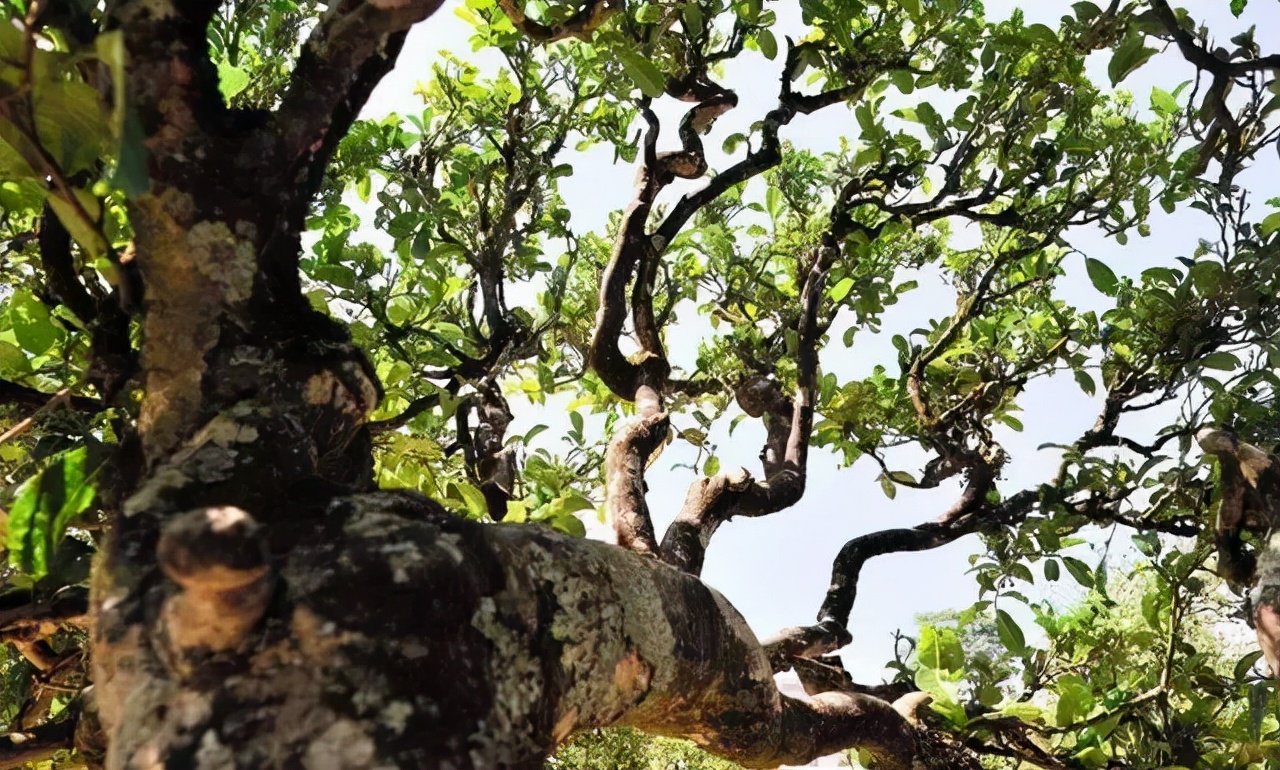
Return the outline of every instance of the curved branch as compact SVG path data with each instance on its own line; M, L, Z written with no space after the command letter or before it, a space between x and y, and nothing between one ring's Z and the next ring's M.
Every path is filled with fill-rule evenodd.
M756 483L745 469L722 472L691 485L681 510L664 535L662 546L662 560L690 574L699 575L711 537L722 523L737 515L754 517L772 514L794 505L803 496L807 479L807 457L813 422L819 346L824 330L818 319L826 286L827 273L840 251L834 242L827 242L819 249L807 271L799 299L801 309L798 336L796 393L792 400L782 396L775 381L761 379L766 394L752 392L759 387L740 388L740 401L749 414L755 409L751 399L764 395L756 416L765 416L769 434L763 454L768 479ZM785 421L776 418L785 406L790 408L790 419Z
M307 40L274 117L274 122L286 163L295 163L306 157L308 167L321 144L335 146L368 97L372 87L393 65L403 41L403 36L411 26L433 14L443 0L408 0L401 2L386 0L342 0L333 5ZM328 155L317 162L323 168Z
M994 488L994 478L990 466L980 465L971 470L966 488L960 499L938 518L914 527L884 530L860 536L848 541L834 560L831 585L818 615L819 622L835 622L846 628L856 594L857 583L862 566L871 558L889 553L928 550L945 545L988 526L1006 523L1031 511L1039 496L1033 491L1024 491L999 504L988 503L986 494Z
M593 33L610 17L625 7L625 0L589 0L565 21L548 25L529 18L525 13L523 0L499 0L499 6L517 28L526 35L537 42L548 43L556 42L571 37L575 37L584 41L589 41Z

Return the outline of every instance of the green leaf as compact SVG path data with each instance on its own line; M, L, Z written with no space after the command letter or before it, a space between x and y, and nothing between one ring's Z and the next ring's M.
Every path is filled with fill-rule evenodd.
M1073 557L1063 556L1062 560L1068 571L1079 584L1087 588L1092 588L1094 583L1092 571L1087 564L1080 560Z
M1090 257L1085 257L1086 269L1091 282L1097 290L1108 296L1115 296L1118 286L1118 278L1111 268L1101 261Z
M63 174L68 175L92 168L110 144L111 132L107 117L103 112L97 90L80 80L42 81L34 90L33 102L38 136L43 147L53 158Z
M447 491L450 498L463 502L470 517L476 519L482 519L488 512L488 506L483 494L478 488L468 482L452 482Z
M917 656L920 665L947 671L964 671L964 652L956 631L952 628L924 625L921 629L917 649Z
M841 302L848 296L854 284L854 278L846 276L836 283L830 290L830 295L833 302Z
M1051 559L1045 561L1043 570L1046 580L1051 581L1057 581L1060 576L1060 569L1058 561Z
M617 57L624 70L638 88L647 96L654 98L661 97L665 90L665 77L653 62L635 51L627 49L617 50Z
M715 475L719 472L721 465L719 458L713 455L705 461L703 469L704 475L710 477Z
M1113 87L1148 60L1157 51L1153 48L1144 47L1144 37L1139 34L1131 34L1117 49L1108 66L1108 75Z
M1237 682L1241 682L1248 676L1263 654L1261 650L1253 650L1242 657L1236 664L1233 670L1233 677Z
M16 342L24 350L32 355L41 355L47 352L64 334L60 327L56 326L48 309L34 294L25 290L16 290L10 300L8 312L9 319Z
M1230 10L1235 17L1241 16L1245 9L1248 3L1248 0L1230 0Z
M768 29L758 29L756 40L761 52L767 59L772 60L776 58L778 51L778 47L776 39L772 32Z
M887 475L882 473L878 478L882 491L889 500L896 498L896 486L892 480Z
M996 610L997 633L1002 644L1009 652L1019 655L1024 654L1026 650L1026 643L1024 635L1019 626L1005 610Z
M1263 238L1267 238L1280 229L1280 211L1269 214L1264 218L1258 227L1259 233Z
M233 65L226 59L218 64L219 89L225 100L229 101L244 90L250 83L249 71Z
M90 468L88 447L79 447L56 455L47 467L21 487L9 512L7 545L11 565L38 579L48 573L58 546L72 521L91 507L95 499L97 464Z
M1225 371L1231 371L1237 368L1240 364L1239 359L1234 355L1225 351L1220 351L1209 354L1200 360L1201 366L1205 369L1211 369Z
M1084 393L1090 396L1094 395L1096 391L1096 385L1091 375L1081 369L1077 369L1073 372L1076 382Z
M899 91L904 95L913 93L915 83L915 77L910 71L904 70L893 70L890 74L890 80Z
M1158 87L1153 87L1151 94L1151 105L1154 111L1161 114L1170 115L1177 114L1180 110L1179 104L1174 96L1170 93Z

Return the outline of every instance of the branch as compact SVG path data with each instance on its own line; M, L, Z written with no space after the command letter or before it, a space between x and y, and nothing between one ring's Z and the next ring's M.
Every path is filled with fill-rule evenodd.
M495 521L503 521L513 493L516 471L516 455L514 449L504 446L507 427L512 419L511 409L496 384L489 382L483 384L474 400L474 406L479 422L467 440L469 444L467 455L470 473L484 495L490 517ZM460 414L465 414L465 409L460 407Z
M575 37L584 41L589 41L595 31L610 17L625 7L625 0L589 0L563 22L548 25L529 18L524 12L524 0L499 0L499 6L517 28L533 40L544 43L552 43L571 37Z
M1230 61L1222 59L1198 43L1193 35L1180 24L1175 13L1166 0L1151 0L1152 11L1176 44L1183 57L1191 64L1214 75L1232 78L1267 69L1280 70L1280 53L1243 61Z
M856 587L862 566L871 558L889 553L928 550L945 545L985 527L1007 523L1030 512L1038 500L1037 492L1025 490L998 504L987 502L987 495L994 487L994 477L990 466L979 465L970 471L970 477L962 497L937 519L913 527L878 531L852 539L841 550L834 561L831 584L818 616L820 623L834 622L846 627L856 595Z
M60 591L48 601L29 601L31 595L24 593L19 596L7 595L0 605L0 632L14 624L23 622L49 620L72 622L88 613L88 590L82 587L74 586ZM21 597L22 603L17 603Z
M95 414L105 408L102 402L89 397L69 395L67 389L51 394L6 380L0 379L0 405L15 405L34 409L38 411L62 405L68 406L75 410Z
M406 425L419 415L439 405L440 397L437 392L415 399L399 414L393 417L369 423L368 428L372 435L377 435L396 430Z
M812 433L819 347L825 329L818 321L828 272L840 252L836 243L830 237L816 252L802 285L799 300L801 313L798 327L797 384L794 399L783 397L775 380L762 378L738 389L740 403L748 414L765 417L769 435L762 455L767 479L756 483L745 469L722 472L691 484L681 511L664 534L661 559L690 574L700 575L707 545L720 525L736 515L755 517L772 514L794 505L803 496L807 479L807 454ZM788 420L777 419L789 409Z
M47 202L40 216L38 240L41 264L53 294L64 305L84 324L90 324L97 315L97 304L76 273L71 247L72 241L70 235Z
M666 440L669 430L669 416L663 411L654 411L620 428L606 451L605 462L606 488L605 509L607 517L613 522L619 545L642 554L657 556L660 552L645 496L647 489L644 478L644 470Z
M275 115L274 123L286 162L309 167L321 144L335 146L368 97L373 85L393 66L408 28L437 11L443 0L342 0L331 6L305 44Z
M186 146L203 142L204 136L226 113L219 87L218 74L209 56L207 34L208 25L221 3L216 0L124 0L108 5L112 25L122 30L129 55L130 101L141 121L143 133L149 139L148 152L153 160L181 154ZM189 131L172 131L162 134L162 129L168 125L189 127Z
M73 741L77 720L68 719L61 722L46 724L31 730L13 733L0 739L0 770L19 770L49 759L59 751L70 750L73 746Z

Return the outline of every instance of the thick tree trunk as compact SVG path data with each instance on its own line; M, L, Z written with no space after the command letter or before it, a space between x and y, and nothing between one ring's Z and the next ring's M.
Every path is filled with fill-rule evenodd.
M197 508L166 523L158 551L166 580L155 580L140 610L152 619L119 639L98 638L98 689L103 720L111 731L110 767L288 767L538 768L555 745L578 730L616 723L685 738L751 768L803 763L854 743L893 759L914 753L914 730L882 700L832 693L807 704L778 694L768 659L744 621L722 596L681 572L613 546L520 526L485 526L458 519L416 494L383 492L336 498L302 528L286 554L267 563L259 535L239 508ZM201 450L201 467L221 454L234 464L235 444ZM243 434L267 427L250 423L237 428Z

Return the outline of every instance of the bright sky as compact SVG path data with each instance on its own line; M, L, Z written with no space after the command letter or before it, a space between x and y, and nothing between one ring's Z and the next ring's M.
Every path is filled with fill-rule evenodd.
M795 508L761 519L732 521L719 530L708 552L703 579L726 594L762 638L784 626L811 624L829 583L832 559L847 539L879 529L908 526L938 516L959 494L958 482L930 492L901 489L893 502L885 498L875 480L880 470L868 459L841 470L831 454L812 453L808 493ZM966 606L977 599L977 586L965 573L980 542L973 536L927 553L889 555L871 560L863 570L851 622L855 643L845 651L845 662L859 681L878 681L884 663L892 657L892 630L914 631L916 614ZM1025 433L1004 432L1001 439L1013 459L1000 486L1009 493L1043 483L1056 471L1057 453L1035 449L1045 442L1070 443L1095 421L1099 401L1087 398L1069 377L1034 382L1020 398ZM365 117L418 113L423 105L413 93L414 83L429 77L436 52L445 47L474 60L468 41L471 30L453 14L455 0L413 31L397 68L382 82L365 109ZM844 377L865 374L878 362L895 372L896 358L886 340L894 333L911 329L954 306L954 295L937 280L925 282L888 312L880 339L862 334L851 350L836 341L823 355L822 366ZM1070 238L1079 250L1110 263L1120 273L1134 275L1155 264L1174 264L1174 257L1191 253L1200 235L1211 236L1201 214L1168 216L1157 210L1150 239L1133 238L1126 249L1093 233L1078 232ZM632 193L633 166L611 164L611 151L601 148L587 158L562 157L578 170L560 183L577 231L601 230L610 212L626 206ZM747 51L732 67L722 83L740 95L740 105L720 120L706 144L712 169L727 166L719 150L723 137L746 128L775 104L779 64ZM1183 0L1197 18L1206 20L1222 41L1256 23L1263 50L1280 51L1280 2L1253 0L1242 20L1230 17L1227 0ZM670 469L694 458L687 444L675 442L648 473L650 507L659 534L674 516L693 477L687 468ZM781 133L784 139L815 152L834 149L842 132L854 130L850 113L835 108L796 120ZM1175 54L1163 54L1120 85L1135 93L1134 105L1145 109L1152 84L1169 89L1192 77L1192 69ZM729 439L726 419L710 439L718 445L723 467L739 464L758 474L763 431L747 419ZM541 436L552 447L569 423L560 410L514 404L513 436L542 421L553 427ZM673 362L691 368L701 321L691 321L669 338ZM1071 4L1065 0L1022 2L1027 21L1055 26ZM1274 158L1247 177L1257 202L1280 194ZM1077 304L1097 307L1101 298L1081 275L1062 287L1062 296ZM797 2L771 2L780 19L778 35L800 28ZM677 102L664 98L657 109L670 138L680 114ZM1148 414L1146 424L1123 422L1120 432L1141 440L1163 421ZM1069 578L1033 594L1068 600L1077 595ZM991 0L985 4L990 20L1006 18L1016 2ZM1089 64L1098 82L1105 84L1106 54L1097 54ZM918 474L920 456L897 455L901 469ZM591 534L612 540L611 529L595 526Z

